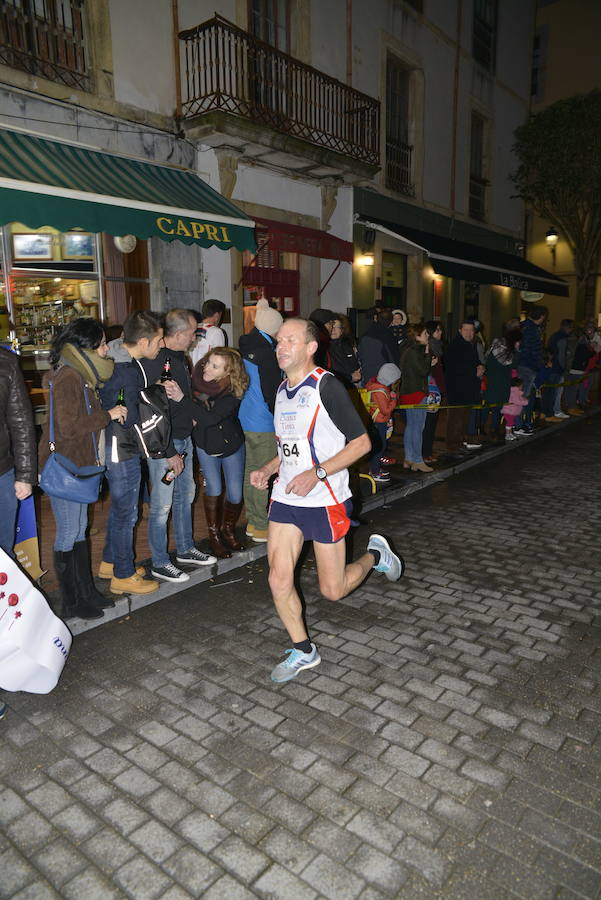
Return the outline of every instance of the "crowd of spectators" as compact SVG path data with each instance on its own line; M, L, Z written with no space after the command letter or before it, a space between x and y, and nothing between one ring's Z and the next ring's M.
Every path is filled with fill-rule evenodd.
M273 418L275 397L282 375L275 355L276 337L284 319L264 298L257 303L254 328L240 339L239 350L228 348L220 323L225 307L221 301L208 300L200 313L174 308L161 318L143 310L127 317L120 337L107 344L102 324L88 317L71 321L53 340L46 385L53 399L38 447L29 399L16 354L0 349L0 546L12 555L18 501L28 497L51 453L58 452L78 466L104 466L111 500L99 577L109 581L110 595L153 593L163 580L176 583L188 581L190 567L210 565L245 548L235 529L245 505L247 537L258 544L267 541L267 495L252 486L249 475L277 455ZM321 332L317 364L332 371L349 391L361 396L373 446L366 463L375 482L386 483L395 462L387 443L396 423L403 419L404 468L414 472L432 472L434 440L441 409L446 411L445 458L462 459L489 441L515 440L533 433L535 418L554 422L581 413L587 404L593 370L598 367L601 339L594 323L578 328L567 318L545 343L546 308L532 305L523 320L511 319L487 348L478 321L466 319L445 343L439 321L409 324L402 310L377 309L357 345L347 316L320 308L310 316ZM87 542L88 503L49 497L55 521L54 562L65 614L98 619L115 601L95 588ZM150 576L135 561L134 531L138 522L141 488L149 492L148 540L151 552ZM192 510L197 490L194 459L200 466L210 553L202 553L194 540ZM166 414L144 418L139 406L157 384L164 393ZM149 450L148 433L162 417L169 420L162 447ZM168 521L172 522L175 555L169 554Z

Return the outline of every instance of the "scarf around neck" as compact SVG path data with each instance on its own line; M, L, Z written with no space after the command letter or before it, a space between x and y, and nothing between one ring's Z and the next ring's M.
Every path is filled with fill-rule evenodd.
M78 348L74 344L66 343L62 349L60 362L77 370L94 391L98 389L113 375L114 361L109 358L102 358L95 350Z

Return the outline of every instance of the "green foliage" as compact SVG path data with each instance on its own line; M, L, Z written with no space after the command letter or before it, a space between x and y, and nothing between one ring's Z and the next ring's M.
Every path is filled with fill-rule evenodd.
M519 195L537 214L557 227L571 247L579 280L585 279L595 268L601 245L601 89L570 97L559 101L533 116L515 132L516 140L514 149L520 165L512 177Z

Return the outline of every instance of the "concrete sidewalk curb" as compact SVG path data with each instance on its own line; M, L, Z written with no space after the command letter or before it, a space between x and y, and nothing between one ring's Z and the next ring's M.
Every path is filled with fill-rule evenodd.
M473 457L439 471L426 474L421 477L408 479L401 484L393 485L372 496L365 498L362 504L362 511L369 512L389 505L408 496L442 482L459 473L513 451L521 449L531 443L600 414L601 407L597 407L581 416L568 419L544 428L517 441L475 451ZM74 636L111 622L127 617L137 610L195 586L213 581L217 577L265 557L267 553L267 544L250 545L246 550L234 554L232 558L219 561L213 566L188 572L190 579L185 585L179 584L162 583L158 590L151 594L137 596L129 595L116 601L113 609L105 609L103 619L85 620L76 617L65 621Z

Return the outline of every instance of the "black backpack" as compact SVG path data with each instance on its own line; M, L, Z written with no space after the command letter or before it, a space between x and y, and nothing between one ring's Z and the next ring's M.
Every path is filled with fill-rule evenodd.
M140 421L134 428L140 449L146 458L165 458L167 450L171 440L171 423L168 397L163 386L159 384L151 384L140 391L138 402Z

